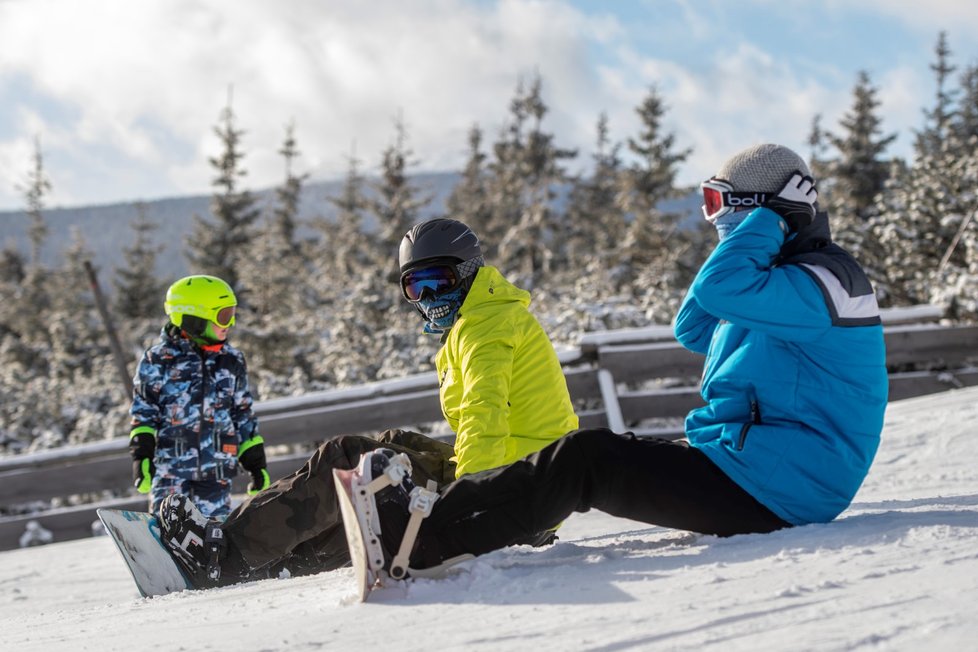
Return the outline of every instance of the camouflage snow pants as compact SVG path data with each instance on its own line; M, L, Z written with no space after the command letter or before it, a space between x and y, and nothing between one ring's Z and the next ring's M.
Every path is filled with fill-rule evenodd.
M440 487L455 480L455 464L450 458L455 454L452 446L417 433L398 430L388 430L375 437L357 436L341 436L325 443L294 473L275 482L267 489L245 501L229 515L222 527L228 544L228 561L244 563L243 572L264 570L272 574L285 567L291 575L310 574L338 568L350 562L347 545L331 472L333 468L350 469L356 467L362 453L383 447L406 453L412 461L412 480L421 487L431 478Z

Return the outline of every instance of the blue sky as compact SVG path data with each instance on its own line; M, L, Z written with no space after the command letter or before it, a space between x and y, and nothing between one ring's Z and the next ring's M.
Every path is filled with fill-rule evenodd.
M244 138L248 186L256 189L278 184L284 171L278 151L288 123L294 121L302 155L297 168L320 180L341 177L353 152L369 174L377 169L381 151L393 141L395 116L402 115L419 170L457 170L464 160L467 129L478 122L490 141L503 124L517 81L539 71L550 110L545 125L563 146L579 148L582 166L589 158L598 114L608 113L613 138L626 139L638 128L634 109L654 84L669 106L664 124L692 154L679 173L684 184L710 176L727 155L756 142L781 142L807 156L806 138L816 113L830 131L849 107L858 70L867 70L879 92L884 129L900 134L890 153L907 157L913 133L935 96L930 65L938 32L946 29L956 66L978 64L978 4L953 0L882 0L803 2L792 0L661 0L605 2L578 0L330 0L208 0L0 0L0 210L19 209L35 136L39 138L53 189L49 206L72 206L208 193L212 174L207 161L220 150L212 130L233 86L234 107Z

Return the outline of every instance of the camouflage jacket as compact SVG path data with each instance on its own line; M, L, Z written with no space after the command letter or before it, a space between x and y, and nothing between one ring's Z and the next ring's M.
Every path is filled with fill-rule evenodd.
M151 432L156 438L155 464L159 475L171 475L192 479L218 479L234 477L238 470L237 457L240 445L258 436L244 354L228 344L203 349L182 335L177 328L167 325L162 330L159 343L147 350L140 361L134 380L133 403L130 412L132 416L132 433Z

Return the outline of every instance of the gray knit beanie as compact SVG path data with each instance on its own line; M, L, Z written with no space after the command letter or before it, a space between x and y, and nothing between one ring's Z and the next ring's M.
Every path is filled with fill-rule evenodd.
M748 148L738 153L725 162L713 178L729 182L735 191L741 191L767 193L776 193L781 190L793 172L799 170L803 175L812 176L809 168L805 161L793 151L783 146L772 144L760 144Z

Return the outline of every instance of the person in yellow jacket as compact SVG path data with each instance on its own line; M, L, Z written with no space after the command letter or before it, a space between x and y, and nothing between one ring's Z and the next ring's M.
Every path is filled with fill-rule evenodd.
M578 426L562 371L549 338L529 309L530 293L509 283L495 267L484 265L478 237L463 223L449 219L436 219L414 226L401 243L400 253L402 294L426 319L426 332L442 333L442 346L436 357L442 410L455 435L456 476L506 465L540 449Z
M529 310L530 294L508 282L495 267L485 265L478 237L468 226L454 219L438 218L417 224L403 238L399 251L401 294L424 318L424 331L442 337L436 365L442 413L455 434L455 446L414 432L391 429L375 437L345 436L332 439L320 447L299 470L243 503L222 523L206 520L186 497L176 494L164 500L159 511L163 542L201 588L278 575L286 568L291 575L315 573L348 564L349 556L332 477L332 469L353 469L363 453L381 448L406 453L412 462L412 479L423 487L431 479L441 487L461 476L504 466L539 450L579 426L555 350L544 330ZM541 532L518 542L542 546L554 540L554 530Z

